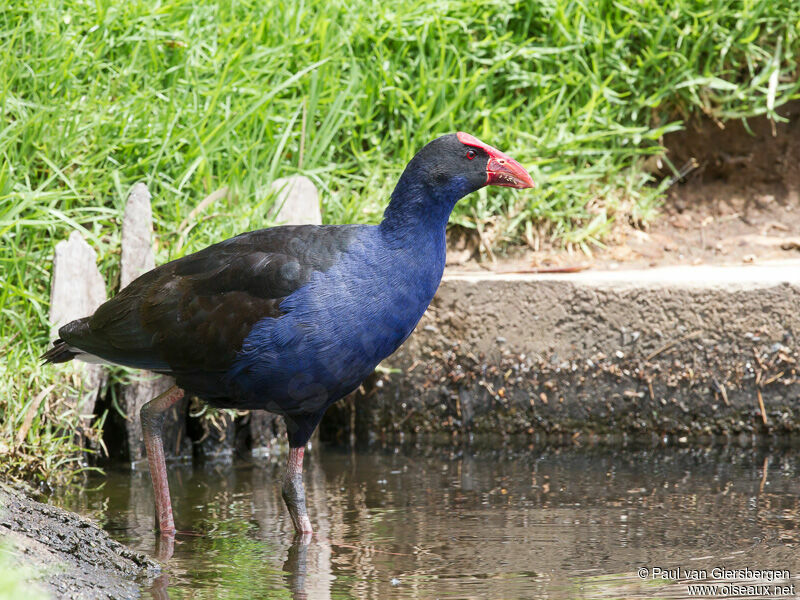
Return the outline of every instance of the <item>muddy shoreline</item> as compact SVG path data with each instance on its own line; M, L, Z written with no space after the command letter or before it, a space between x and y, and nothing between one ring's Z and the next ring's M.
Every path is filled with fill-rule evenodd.
M9 550L10 562L31 574L31 583L53 598L67 598L88 600L140 598L142 586L148 586L160 572L160 566L154 560L115 541L94 523L74 513L32 500L25 492L0 482L0 539Z

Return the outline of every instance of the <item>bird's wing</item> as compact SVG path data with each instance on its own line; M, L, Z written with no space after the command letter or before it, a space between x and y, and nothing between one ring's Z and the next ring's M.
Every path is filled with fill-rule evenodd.
M124 365L172 373L200 370L223 371L230 365L254 324L265 317L279 317L282 300L306 283L315 271L324 271L331 267L346 250L357 230L357 226L285 226L256 231L240 235L159 267L137 278L116 296L104 304L89 318L66 325L58 332L69 345L104 359Z

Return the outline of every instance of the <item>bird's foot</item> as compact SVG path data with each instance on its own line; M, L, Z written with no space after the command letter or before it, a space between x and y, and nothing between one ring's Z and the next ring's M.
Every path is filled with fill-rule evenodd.
M305 492L301 473L287 474L283 481L282 495L290 515L293 526L297 535L302 536L310 536L314 533L306 509Z
M160 502L157 496L156 507L156 520L157 534L162 538L170 538L174 539L177 532L174 522L168 490L167 489Z
M297 474L294 476L287 476L284 481L282 492L283 498L289 512L293 526L297 535L302 536L311 536L313 529L309 518L307 514L305 499L305 493L301 475Z
M304 513L300 513L289 508L290 515L296 534L297 538L308 538L309 541L314 532L308 515Z
M174 520L171 513L171 506L170 508L169 515L165 516L158 520L158 532L160 536L165 537L170 537L174 538L177 532L174 524Z
M177 536L201 537L206 537L207 534L201 531L187 530L179 530L174 534Z
M297 536L303 538L307 537L309 541L313 531L310 520L307 514L305 492L302 474L304 447L290 448L287 465L287 469L283 478L282 495L288 510Z
M183 398L184 393L182 389L174 386L146 404L141 408L140 413L143 434L154 492L155 506L155 520L162 535L174 537L175 529L169 490L162 435L162 429L166 413L174 405Z

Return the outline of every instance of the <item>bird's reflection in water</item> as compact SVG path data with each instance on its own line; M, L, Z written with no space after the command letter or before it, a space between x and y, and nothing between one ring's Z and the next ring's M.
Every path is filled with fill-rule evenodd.
M286 588L290 591L293 600L309 600L309 598L318 598L319 589L314 585L307 586L308 564L308 551L312 541L312 534L307 534L296 537L292 545L288 548L287 557L283 564L283 571L285 575ZM162 573L154 579L148 591L154 600L169 600L170 574L169 563L174 553L175 543L175 536L156 536L154 556L164 565ZM328 542L320 539L317 544L329 546ZM330 551L327 547L323 551Z
M169 585L169 561L173 557L175 546L175 536L171 535L156 535L154 557L163 565L161 574L153 580L152 584L149 590L154 600L169 600L169 595L168 591Z
M283 569L286 574L286 582L294 600L307 600L309 596L306 590L307 562L307 554L309 546L310 535L307 540L302 538L296 540L289 549L287 558L283 565Z
M156 535L155 558L162 563L167 563L172 557L174 553L175 541L175 535Z
M156 578L149 589L150 594L154 600L169 600L169 594L168 590L169 584L169 573L164 572Z

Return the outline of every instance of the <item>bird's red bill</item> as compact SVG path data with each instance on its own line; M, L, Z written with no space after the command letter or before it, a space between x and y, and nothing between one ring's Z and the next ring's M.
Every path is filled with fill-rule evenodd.
M517 188L531 188L535 185L531 177L522 165L499 150L481 141L469 134L459 131L456 136L461 143L482 149L490 156L487 165L487 185L493 185Z

